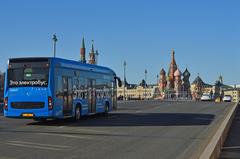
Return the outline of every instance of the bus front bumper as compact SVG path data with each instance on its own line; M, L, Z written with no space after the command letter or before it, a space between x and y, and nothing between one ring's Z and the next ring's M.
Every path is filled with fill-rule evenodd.
M12 111L14 110L8 111L4 110L4 116L10 118L24 118L28 119L41 118L53 118L53 112L51 111L46 112L44 111L45 112L39 111L37 111L33 110L35 111L27 110L22 111L16 110L18 111Z

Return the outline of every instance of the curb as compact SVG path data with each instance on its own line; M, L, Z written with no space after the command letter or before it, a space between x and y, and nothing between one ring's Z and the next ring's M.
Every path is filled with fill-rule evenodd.
M199 159L217 159L219 156L221 152L221 149L227 136L229 130L233 120L236 113L237 107L238 107L238 103L236 103L236 105L232 108L230 112L224 120L220 126L217 131L208 144L201 155L200 155Z

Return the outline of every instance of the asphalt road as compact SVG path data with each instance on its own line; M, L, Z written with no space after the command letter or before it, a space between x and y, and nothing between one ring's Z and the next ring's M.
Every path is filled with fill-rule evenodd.
M149 159L170 158L168 159L179 158L196 158L204 148L215 132L222 121L233 105L232 103L219 103L221 104L206 102L169 102L148 101L140 102L120 103L118 111L112 112L107 116L101 115L97 115L83 118L77 122L72 122L68 120L60 121L37 122L26 119L10 119L0 116L0 159L4 158L9 159L18 158L25 159L29 158L40 159L48 158L55 159L64 158L69 159L78 158L89 159L101 158L108 159Z

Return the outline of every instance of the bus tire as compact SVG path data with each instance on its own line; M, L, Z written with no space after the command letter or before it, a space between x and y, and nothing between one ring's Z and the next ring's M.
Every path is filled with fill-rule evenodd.
M109 112L109 103L107 101L105 104L104 110L105 108L104 114L106 114L106 116Z
M81 106L77 105L75 109L75 113L74 120L76 121L80 120L81 116Z

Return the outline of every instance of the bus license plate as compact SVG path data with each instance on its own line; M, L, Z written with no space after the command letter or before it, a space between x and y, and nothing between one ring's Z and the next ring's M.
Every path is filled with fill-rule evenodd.
M33 117L33 114L29 113L25 113L27 114L22 114L23 117Z

